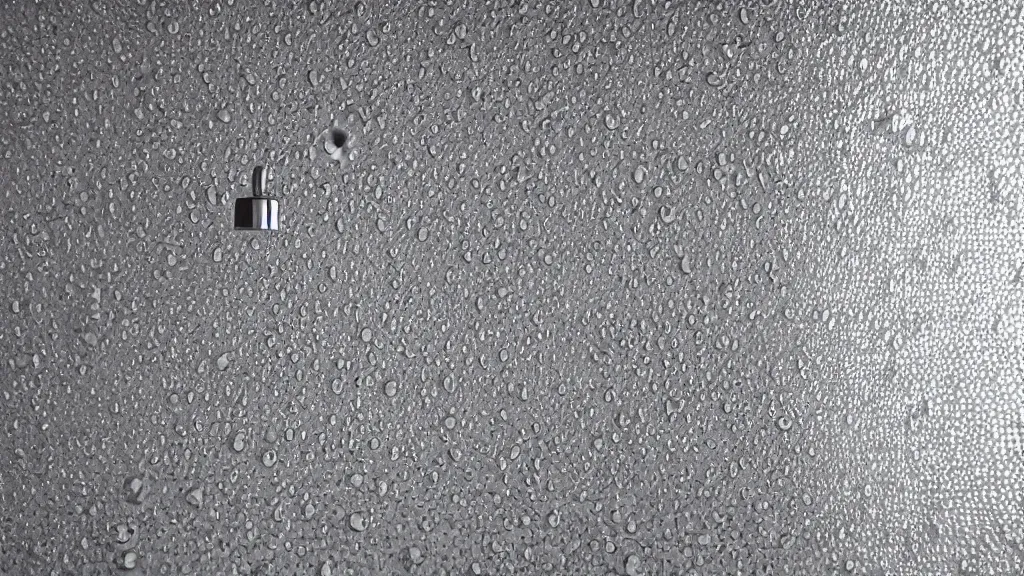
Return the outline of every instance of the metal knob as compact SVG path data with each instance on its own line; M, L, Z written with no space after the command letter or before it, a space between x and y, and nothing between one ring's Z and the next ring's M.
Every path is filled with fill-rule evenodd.
M265 196L266 180L266 172L263 166L256 166L253 171L252 182L252 196L235 199L234 216L234 229L239 230L278 230L279 219L278 214L278 201Z

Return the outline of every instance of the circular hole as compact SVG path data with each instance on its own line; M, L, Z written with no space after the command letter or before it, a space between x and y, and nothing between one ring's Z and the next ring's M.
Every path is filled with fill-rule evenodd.
M348 136L346 132L338 128L332 128L329 135L331 143L337 148L341 148L344 147L348 140Z

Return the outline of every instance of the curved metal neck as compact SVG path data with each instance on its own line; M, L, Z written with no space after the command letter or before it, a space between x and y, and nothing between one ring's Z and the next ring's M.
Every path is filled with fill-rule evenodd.
M261 197L265 196L265 193L267 181L266 171L263 166L255 166L252 177L252 192L254 197Z

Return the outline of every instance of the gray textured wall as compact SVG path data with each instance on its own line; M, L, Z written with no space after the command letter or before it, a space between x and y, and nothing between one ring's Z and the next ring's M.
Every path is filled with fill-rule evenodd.
M732 3L575 0L560 2L191 2L5 2L0 19L0 288L0 574L446 574L1020 574L1024 567L1024 386L1024 246L1021 241L1022 17L1017 3L937 1L860 8L767 0ZM284 228L276 234L231 231L232 199L247 194L255 164L270 164ZM345 149L328 154L332 126L348 133Z

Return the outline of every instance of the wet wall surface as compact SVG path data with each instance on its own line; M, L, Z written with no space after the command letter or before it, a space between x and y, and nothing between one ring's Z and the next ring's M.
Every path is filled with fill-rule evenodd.
M1022 14L1014 3L937 1L853 7L807 2L320 2L5 2L0 27L0 289L0 574L1020 574L1024 567L1024 247L1022 240ZM254 165L270 166L269 192L281 202L278 233L232 231L233 199L248 195Z

